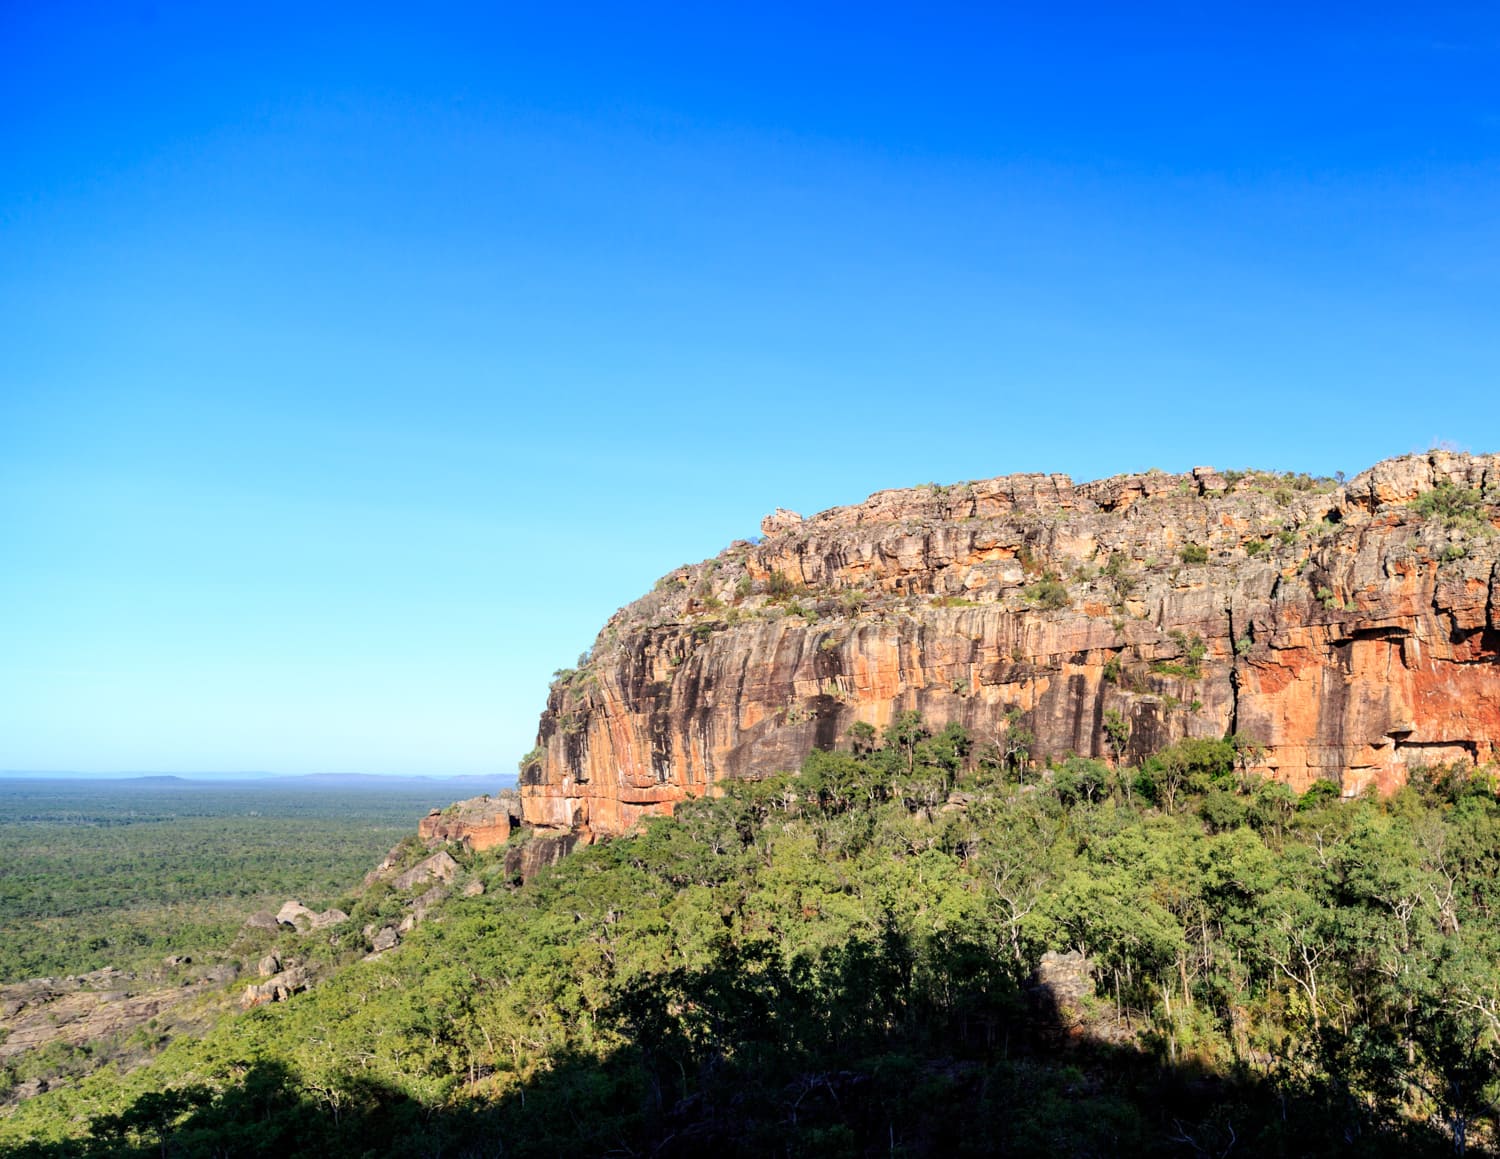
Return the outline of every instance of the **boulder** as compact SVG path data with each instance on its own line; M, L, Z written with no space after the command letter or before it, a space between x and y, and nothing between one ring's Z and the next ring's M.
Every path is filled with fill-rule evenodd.
M803 517L795 511L783 508L778 508L772 513L761 520L760 526L763 536L772 537L800 529L804 522Z
M292 926L298 930L312 928L312 924L317 915L313 910L294 900L286 901L276 915L276 919L279 924Z
M1076 1003L1094 994L1092 965L1084 955L1075 950L1064 952L1047 951L1042 956L1034 974L1034 985L1049 994L1059 1003Z
M518 794L512 789L493 795L486 795L458 802L443 810L434 810L419 822L418 835L430 848L446 842L457 843L472 851L482 852L503 844L509 839L513 827L519 822L520 806Z
M346 912L336 908L331 908L314 916L311 923L311 929L316 930L325 929L342 923L348 920L349 916Z
M266 1003L284 1001L293 995L308 988L309 980L305 970L300 967L294 967L272 976L262 983L248 985L241 998L241 1007L247 1009Z
M451 882L458 872L457 862L445 850L441 850L418 863L394 879L393 884L397 890L408 891L434 881Z

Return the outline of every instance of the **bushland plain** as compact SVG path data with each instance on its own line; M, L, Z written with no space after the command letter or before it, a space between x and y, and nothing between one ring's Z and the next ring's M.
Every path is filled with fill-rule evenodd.
M217 781L156 777L107 780L0 778L0 983L114 967L126 970L158 963L163 956L226 950L251 912L292 898L321 907L343 898L378 858L412 829L426 810L507 782L472 779L293 778Z
M800 774L734 784L625 836L580 850L516 889L506 847L457 857L450 898L394 952L345 964L307 994L235 1015L161 1045L139 1069L104 1069L28 1100L0 1123L0 1150L34 1159L161 1155L705 1154L1434 1155L1484 1151L1495 1138L1495 850L1500 824L1493 769L1427 768L1393 796L1344 800L1325 782L1300 795L1246 771L1244 741L1185 741L1132 768L1074 756L1048 770L907 713L879 736L865 729L807 758ZM518 829L511 846L546 840ZM402 863L426 853L407 841Z

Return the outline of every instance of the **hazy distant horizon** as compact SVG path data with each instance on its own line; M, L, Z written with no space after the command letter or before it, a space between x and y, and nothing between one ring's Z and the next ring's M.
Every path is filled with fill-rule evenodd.
M498 782L510 786L516 785L517 775L512 773L478 774L331 772L297 773L280 773L253 770L224 772L202 771L121 770L108 772L65 770L22 770L0 769L0 780L113 780L169 779L188 781L289 781L327 780L342 781L366 780L438 782Z

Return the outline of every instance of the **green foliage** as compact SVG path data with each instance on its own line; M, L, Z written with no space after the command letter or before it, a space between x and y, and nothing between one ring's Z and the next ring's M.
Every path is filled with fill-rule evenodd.
M1493 768L1478 768L1469 761L1459 761L1430 765L1413 765L1408 771L1408 784L1429 803L1453 805L1469 797L1484 799L1493 798L1500 789Z
M1326 779L1318 779L1300 796L1297 807L1299 811L1308 812L1318 809L1333 801L1338 801L1341 797L1341 789L1337 782Z
M1103 728L1110 751L1117 763L1122 759L1130 738L1130 724L1120 711L1113 708L1105 709L1103 717Z
M845 614L853 615L858 613L864 606L867 600L866 593L858 589L848 589L840 594L839 603L842 610Z
M809 588L780 571L772 571L767 582L767 595L772 603L789 603L797 597L809 595Z
M1207 654L1207 645L1197 633L1190 635L1179 629L1173 629L1168 635L1179 650L1179 658L1174 661L1156 661L1150 666L1153 672L1190 679L1199 679L1202 674L1201 665Z
M1200 564L1208 562L1209 552L1206 547L1195 543L1184 544L1178 555L1184 564Z
M1233 739L1215 740L1199 738L1187 738L1148 758L1142 765L1141 772L1147 797L1167 810L1175 810L1186 792L1204 793L1212 789L1233 787L1235 770L1240 753Z
M0 982L80 972L106 967L157 966L164 955L226 950L250 914L294 897L319 908L332 904L429 809L452 799L445 787L329 790L228 784L179 786L112 782L10 781L0 799Z
M1136 579L1127 572L1132 560L1122 552L1112 552L1102 569L1100 574L1113 582L1119 601L1129 597L1137 585Z
M1058 610L1066 607L1072 602L1067 587L1059 578L1055 572L1047 572L1044 576L1023 589L1022 598L1044 610Z
M1064 806L1071 806L1083 802L1093 803L1101 799L1113 780L1109 767L1098 760L1071 755L1051 770L1051 788Z
M1204 795L1198 804L1198 813L1213 832L1224 832L1232 830L1249 822L1249 805L1243 797L1221 788L1211 788Z
M1431 489L1419 495L1407 506L1421 518L1439 521L1448 528L1464 528L1476 530L1487 526L1486 507L1483 497L1476 489L1458 486L1444 479Z
M875 750L877 742L877 732L873 725L863 721L852 724L848 729L847 733L854 751L858 755L867 755Z
M1300 812L1289 789L1246 775L1256 747L1242 737L1184 740L1149 760L1138 776L1160 808L1133 801L1137 781L1084 756L1061 760L1039 786L994 777L1005 747L903 712L878 740L869 726L852 733L853 751L812 753L799 774L731 784L722 798L695 800L630 836L584 848L522 888L452 900L393 953L344 969L308 995L224 1021L200 1040L179 1039L136 1073L102 1071L30 1100L0 1124L0 1146L35 1159L69 1156L489 1154L521 1155L1108 1155L1422 1156L1491 1150L1496 1142L1500 812L1482 774L1451 769L1388 802L1324 800ZM1035 973L1046 951L1084 953L1094 987L1063 1008ZM1026 732L1018 711L1000 736Z

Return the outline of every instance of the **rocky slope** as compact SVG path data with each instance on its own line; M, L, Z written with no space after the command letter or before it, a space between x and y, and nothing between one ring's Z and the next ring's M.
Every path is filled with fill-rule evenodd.
M782 510L765 519L760 542L738 541L713 560L672 571L652 592L614 615L584 665L556 679L520 781L525 822L584 834L612 834L730 780L795 768L809 749L837 745L857 720L882 728L901 710L917 709L931 726L958 720L984 742L1032 733L1031 756L1040 760L1069 753L1135 760L1181 737L1243 733L1266 746L1262 771L1299 788L1328 777L1349 793L1398 787L1413 764L1494 759L1500 739L1500 587L1496 563L1500 537L1500 457L1434 452L1386 461L1346 482L1252 472L1147 473L1076 484L1063 475L1015 475L962 485L890 491L806 518ZM1118 712L1129 739L1112 747L1104 725Z

